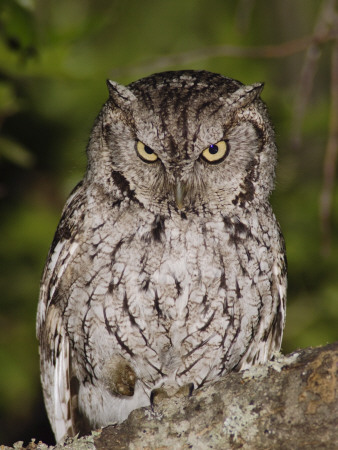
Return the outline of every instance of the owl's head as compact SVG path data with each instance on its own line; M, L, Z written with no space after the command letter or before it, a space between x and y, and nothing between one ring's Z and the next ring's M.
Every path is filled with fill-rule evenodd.
M260 83L247 86L230 78L204 71L175 71L156 74L132 83L126 87L108 80L109 97L95 123L88 148L88 161L87 182L100 185L104 192L118 200L128 197L136 200L148 209L161 214L226 211L266 202L273 186L276 152L273 133L264 103L258 98L264 86Z

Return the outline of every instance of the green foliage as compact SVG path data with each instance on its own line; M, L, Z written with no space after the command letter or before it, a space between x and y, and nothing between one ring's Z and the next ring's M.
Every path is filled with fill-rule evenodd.
M232 56L217 56L212 50L214 46L231 45L239 49L254 46L273 45L312 34L322 3L317 0L235 1L229 0L196 0L161 2L154 0L112 0L2 0L0 7L0 198L1 205L0 278L1 295L0 306L0 424L0 444L24 438L17 423L30 424L29 437L42 437L37 425L30 417L37 406L40 386L37 347L35 336L35 316L41 270L66 197L83 173L86 165L85 150L87 138L94 119L107 96L105 78L112 78L121 83L126 83L155 71L189 68L219 72L247 83L266 81L263 98L268 104L276 130L280 161L277 176L277 188L272 200L286 238L289 266L289 290L287 323L283 349L288 352L298 347L324 344L337 338L338 257L337 252L338 193L335 187L332 226L333 233L331 255L324 257L321 251L319 204L324 153L328 137L330 65L328 45L323 44L323 56L318 64L316 77L302 125L302 143L298 147L293 144L291 132L295 121L294 104L299 88L298 83L305 52L282 58L249 58L235 52ZM183 53L188 53L182 58L175 58L159 64L160 58ZM189 52L209 48L211 50L193 58Z

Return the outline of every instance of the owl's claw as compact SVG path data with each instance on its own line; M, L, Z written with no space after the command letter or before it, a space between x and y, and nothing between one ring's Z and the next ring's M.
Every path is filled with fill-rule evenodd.
M162 402L164 399L174 397L190 397L192 394L194 389L194 385L193 383L189 383L180 387L180 388L174 391L173 392L173 388L167 388L163 387L154 389L151 391L150 400L152 406L155 406Z
M165 388L160 387L162 388L157 388L152 390L150 396L150 400L151 406L155 406L159 404L163 400L170 397L169 396L169 395Z
M194 383L189 383L179 388L179 390L175 393L175 397L185 397L183 396L189 397L191 396L194 390Z

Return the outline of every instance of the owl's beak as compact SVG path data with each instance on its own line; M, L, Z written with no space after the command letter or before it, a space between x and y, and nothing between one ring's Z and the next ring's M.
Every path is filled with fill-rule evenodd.
M175 186L175 200L178 208L181 209L183 208L185 195L186 193L186 185L179 180L177 180Z

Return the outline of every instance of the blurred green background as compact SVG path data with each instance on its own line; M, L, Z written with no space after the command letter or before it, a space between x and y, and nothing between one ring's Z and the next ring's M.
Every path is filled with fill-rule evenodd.
M332 112L330 85L335 74L332 70L333 35L337 41L337 20L331 10L338 7L334 0L277 0L270 2L263 0L112 0L0 0L0 293L0 444L8 444L33 437L53 443L44 409L40 390L37 342L35 336L35 318L40 276L64 202L71 189L82 177L86 165L85 149L89 133L96 115L107 98L105 79L110 78L124 84L157 71L192 68L219 72L248 84L258 81L267 82L261 98L267 102L275 126L279 152L279 164L276 187L272 202L286 239L289 267L288 313L283 352L289 352L300 347L322 345L337 339L338 307L338 267L337 248L338 196L337 186L331 191L333 196L330 221L331 241L321 233L320 196L324 180L323 167ZM298 39L315 34L322 43L310 47ZM278 45L291 41L288 47Z

